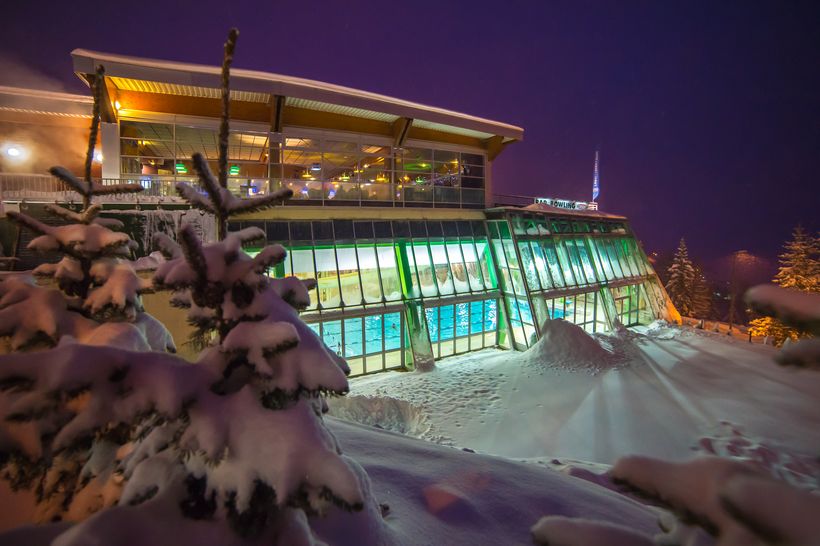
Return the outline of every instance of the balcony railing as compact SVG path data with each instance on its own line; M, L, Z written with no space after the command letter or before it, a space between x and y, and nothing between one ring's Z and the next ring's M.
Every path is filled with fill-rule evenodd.
M308 205L323 206L344 205L357 206L479 208L484 208L484 190L449 186L381 183L304 181L299 180L289 181L274 180L274 189L281 187L290 187L294 193L293 198L284 204L288 206ZM75 202L82 200L78 193L67 189L66 185L49 175L0 173L0 200L19 200ZM185 203L175 192L175 184L183 181L198 187L197 179L190 177L170 177L124 176L120 178L95 179L103 184L137 183L145 188L142 193L105 196L99 198L101 202ZM246 196L263 195L269 191L272 183L270 179L250 179L230 178L229 189L237 194Z

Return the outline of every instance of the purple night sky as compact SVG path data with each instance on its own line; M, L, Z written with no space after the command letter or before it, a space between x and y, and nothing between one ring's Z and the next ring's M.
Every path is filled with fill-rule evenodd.
M69 51L78 47L118 53L217 65L221 59L221 46L230 25L241 29L235 66L301 76L372 91L524 126L526 141L510 146L493 166L497 192L589 200L595 147L601 148L602 209L628 215L648 251L669 251L685 236L694 257L710 264L740 248L773 260L797 223L813 231L820 229L818 177L820 130L820 2L480 2L311 2L97 2L78 0L74 2L16 2L5 6L0 41L0 84L60 87L71 92L84 89L72 73Z

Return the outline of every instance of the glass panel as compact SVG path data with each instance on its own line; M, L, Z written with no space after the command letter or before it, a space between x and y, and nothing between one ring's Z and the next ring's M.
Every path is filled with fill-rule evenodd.
M524 241L520 241L518 244L525 276L529 290L541 290L537 268L528 242Z
M454 294L454 286L448 258L444 243L437 243L430 242L430 249L434 265L437 284L441 296Z
M402 281L405 283L403 287L407 292L407 296L411 298L417 298L421 296L421 291L418 278L418 273L412 246L410 243L402 242L398 242L398 248L399 252L398 256L401 261L399 268L402 273Z
M494 266L490 248L486 240L475 240L475 246L478 256L485 288L489 290L494 289L498 287L498 282L495 273L496 269Z
M344 319L344 354L345 358L361 356L363 353L363 331L361 318Z
M590 258L583 240L581 239L576 239L575 242L583 271L586 277L587 283L592 284L596 282L595 273Z
M540 282L542 289L546 290L547 289L553 288L553 285L547 261L540 246L537 241L532 241L528 243L531 249L534 263Z
M323 308L331 308L340 307L341 301L335 253L333 248L314 248L316 264L319 302Z
M578 252L573 240L569 239L565 239L558 244L566 248L572 268L573 274L577 283L580 285L586 284L586 279L581 268Z
M384 346L386 351L396 350L401 348L402 333L401 330L401 317L400 313L388 313L383 316L384 330Z
M427 245L423 243L413 243L413 253L418 274L422 295L426 297L437 296L437 287L434 278L433 269L428 251Z
M470 323L470 305L467 303L460 303L455 305L455 337L461 337L469 335Z
M382 289L384 296L387 301L397 301L401 299L401 286L398 271L396 267L396 256L394 246L381 245L376 247L376 252L378 260L378 265L381 276Z
M484 331L496 331L498 324L498 304L497 300L494 299L485 301L484 318Z
M383 351L383 330L382 332L383 321L381 315L364 317L365 335L365 345L366 355Z
M290 258L289 262L292 268L292 274L298 278L303 279L316 279L317 275L314 266L314 259L313 250L309 248L303 249L292 249L289 253ZM317 305L318 297L316 288L309 291L311 302L307 309L309 310L316 309Z
M362 295L360 283L358 263L356 257L356 249L353 247L337 247L336 252L338 264L338 271L342 294L342 300L346 306L362 305Z
M359 273L361 280L361 286L365 302L368 303L377 303L382 301L382 292L376 256L376 249L371 245L357 245L356 250L358 259ZM397 285L394 289L398 289Z
M448 305L439 307L439 336L440 340L452 339L454 337L455 315L454 305Z
M341 321L337 320L335 321L327 321L322 323L322 339L331 351L341 356L342 354L342 330Z
M465 265L465 269L469 283L469 287L475 291L479 291L485 288L483 282L479 263L475 248L472 242L460 242L461 250ZM457 291L460 285L456 284Z
M425 308L425 311L427 322L430 339L430 341L434 343L439 340L439 329L438 324L439 308L435 307L430 308Z
M471 284L468 278L468 270L461 252L461 246L457 243L447 243L446 246L447 255L453 276L453 280L456 292L461 293L470 292ZM474 263L474 266L477 267L478 263Z
M469 322L471 334L479 333L484 330L484 320L483 301L470 302L470 317Z
M575 286L576 284L569 257L564 247L561 243L561 241L556 241L554 247L564 276L565 284L568 286Z
M624 274L622 271L618 257L612 245L613 241L609 238L601 241L606 251L608 257L616 279L624 278Z
M565 283L560 264L559 265L557 254L553 245L552 241L543 240L545 241L540 241L540 245L543 251L548 266L551 279L556 287L564 287Z

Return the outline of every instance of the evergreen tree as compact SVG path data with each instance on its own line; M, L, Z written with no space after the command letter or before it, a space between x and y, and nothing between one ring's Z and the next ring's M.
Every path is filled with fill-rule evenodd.
M777 284L784 288L788 288L808 292L820 292L820 237L814 237L806 233L802 226L798 226L793 230L792 239L784 245L784 252L780 256L780 265L778 271L773 280Z
M774 283L784 288L805 292L820 293L820 237L814 237L806 233L802 226L797 226L793 232L792 239L784 244L784 251L780 256L780 263L778 271L773 280ZM781 346L788 340L796 340L807 335L783 323L777 317L767 316L754 319L750 323L752 335L758 337L770 337L776 346Z
M88 506L73 519L85 519L56 539L63 545L169 543L171 532L202 545L254 544L318 546L335 531L356 537L360 544L388 544L380 508L371 495L366 473L346 456L322 420L326 395L346 394L349 369L297 315L309 302L309 290L316 283L295 278L271 279L265 272L285 259L285 249L277 244L266 246L253 259L241 249L244 243L266 239L264 231L253 227L229 233L220 228L218 242L204 245L190 225L183 225L175 242L163 238L162 251L169 258L156 269L154 288L173 290L176 304L186 309L199 334L212 340L194 365L168 353L127 351L111 343L94 345L71 343L43 352L0 356L0 388L13 400L0 402L0 464L7 478L11 469L48 466L56 455L72 466L83 480L98 480L104 502ZM214 212L224 229L233 214L270 207L293 195L288 189L257 198L242 199L229 194L225 180L227 146L220 146L220 175L214 177L202 155L193 157L202 193L181 182L176 190L195 207ZM230 31L223 66L223 100L228 97L228 70L238 32ZM355 518L332 518L332 524L315 532L309 519L332 513L360 512ZM45 497L61 488L64 472L61 467L47 474ZM34 484L27 473L17 471L15 487L30 487ZM227 112L224 108L220 140L227 143ZM87 450L91 441L104 442L107 449ZM8 423L12 421L25 428L25 435Z
M692 316L693 312L693 293L692 288L695 281L696 274L694 266L689 258L685 240L681 238L679 245L674 255L672 263L668 270L668 275L669 279L666 285L666 289L671 299L682 316Z
M708 319L712 313L712 290L703 272L702 268L698 266L694 266L695 276L694 274L691 290L692 316L701 319Z

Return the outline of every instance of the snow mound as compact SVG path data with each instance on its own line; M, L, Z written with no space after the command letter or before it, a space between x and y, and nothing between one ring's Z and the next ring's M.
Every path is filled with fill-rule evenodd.
M334 397L330 405L330 414L335 417L418 438L427 438L431 430L431 425L424 411L419 407L407 401L385 396L364 396L349 395L341 397Z
M547 321L543 327L541 339L521 356L522 364L530 366L543 366L573 371L584 371L594 373L611 368L624 362L613 353L604 349L598 341L587 333L580 327L562 319Z

